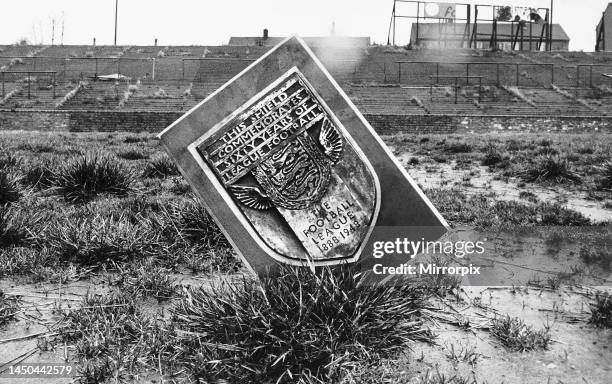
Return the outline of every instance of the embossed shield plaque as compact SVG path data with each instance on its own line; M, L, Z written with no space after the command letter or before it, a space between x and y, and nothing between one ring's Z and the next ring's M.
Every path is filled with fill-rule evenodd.
M162 142L198 195L248 266L257 273L263 273L279 263L317 266L359 261L371 255L371 244L377 225L393 226L415 224L440 228L426 237L439 236L445 232L445 223L395 160L373 130L352 104L301 39L292 37L274 48L160 134Z

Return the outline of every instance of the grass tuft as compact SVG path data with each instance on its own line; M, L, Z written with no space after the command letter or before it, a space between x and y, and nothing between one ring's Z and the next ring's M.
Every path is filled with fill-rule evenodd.
M401 351L409 340L432 341L432 334L420 325L420 310L423 305L423 292L412 286L367 285L362 276L346 268L321 270L316 275L306 268L301 269L285 267L279 277L262 279L261 284L245 280L235 285L227 284L214 285L209 288L192 288L176 306L173 319L179 337L173 345L174 350L172 359L186 365L196 379L205 382L271 382L280 383L314 379L331 382L366 359Z
M25 214L23 211L12 208L8 206L0 206L0 248L3 247L22 245L29 237L29 225L37 220L38 216L34 214Z
M117 154L117 156L123 159L128 160L135 160L148 159L149 157L150 156L140 149L136 148L129 148L127 149L122 151Z
M448 375L441 373L437 370L434 372L430 371L420 378L416 384L478 384L476 380L472 378L464 377L456 375Z
M52 179L52 185L57 193L62 195L67 200L73 202L83 202L89 200L99 194L104 193L119 195L125 195L132 190L133 175L128 166L118 161L110 155L94 152L72 158L64 164L60 164L58 170L54 175Z
M105 217L98 214L68 216L59 218L50 223L44 232L37 236L35 240L40 247L47 249L61 260L94 266L107 261L126 261L146 256L159 251L159 246L154 234L143 227L132 223L124 217Z
M8 204L17 202L21 197L21 192L19 184L19 181L15 175L3 169L0 169L0 206L6 205Z
M570 163L567 158L556 155L550 155L548 156L541 156L529 167L521 172L520 175L524 181L528 182L547 181L553 181L557 183L562 183L567 181L571 181L577 183L581 183L582 179L579 174L573 171Z
M153 260L149 259L131 268L127 273L123 270L120 274L126 277L124 284L126 291L136 297L147 297L151 296L159 300L167 300L173 298L177 292L176 279L169 275L170 271L163 267L155 264Z
M15 167L19 165L20 163L20 159L9 152L5 149L1 147L0 148L4 154L0 155L0 170Z
M517 317L513 318L508 316L494 319L490 329L492 336L499 340L506 347L510 350L520 352L539 350L543 350L547 349L551 341L550 333L548 326L540 330L535 330L531 327L526 325L523 320Z
M164 178L170 176L175 176L180 174L179 170L172 160L166 155L158 155L151 159L145 168L143 174L144 177L149 178Z
M0 326L3 326L9 322L15 319L16 314L19 312L20 305L20 301L18 297L12 296L8 296L2 291L0 291Z
M67 312L63 313L60 335L62 341L75 345L76 356L79 360L79 375L82 383L101 383L111 379L115 382L132 382L138 373L150 367L158 368L158 359L167 341L161 322L145 315L138 307L134 299L125 293L112 293L102 296L88 293L78 308Z
M600 174L601 174L598 185L600 189L605 189L612 190L612 161L608 161L601 167L600 168Z
M612 328L612 295L605 293L597 294L595 299L595 303L590 305L591 313L590 323L600 327Z
M497 150L495 146L488 146L486 151L483 156L481 163L484 166L494 166L503 161L504 160L504 156Z
M472 151L472 147L468 144L466 143L461 142L457 143L447 144L445 146L445 151L448 152L457 154L458 153L468 153Z
M23 183L37 189L45 189L51 186L54 175L54 170L57 166L57 161L46 158L33 164L28 164L24 171L24 175L22 179Z

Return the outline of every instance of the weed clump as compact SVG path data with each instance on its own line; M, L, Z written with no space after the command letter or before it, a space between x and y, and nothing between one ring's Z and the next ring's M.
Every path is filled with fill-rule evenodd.
M591 313L590 323L600 327L612 328L612 295L605 293L596 295L595 301L596 302L590 305Z
M562 183L567 181L571 181L577 183L582 183L582 178L577 173L573 171L568 159L557 155L550 156L542 156L536 159L535 163L523 171L519 174L525 182L550 181L558 183Z
M186 366L198 381L258 382L296 382L301 379L312 378L326 382L332 381L367 359L400 351L408 340L432 341L432 334L421 326L419 319L423 301L423 292L413 286L368 285L361 276L346 268L340 270L322 269L317 275L306 268L299 269L286 267L277 278L263 278L260 283L245 280L236 285L224 284L206 288L190 289L175 309L173 323L178 336L172 358Z
M494 166L498 164L504 160L504 156L493 146L489 146L483 156L481 163L484 166L490 166L488 167Z
M447 144L445 147L446 152L455 153L455 154L460 153L468 153L472 151L472 147L468 144L466 143L461 142L457 143Z
M59 165L58 170L54 175L51 183L57 193L62 195L67 200L73 202L81 202L89 200L99 194L104 193L119 195L125 195L132 190L133 175L127 166L109 155L98 153L91 153L72 158L63 165Z
M12 296L8 296L2 291L0 291L0 326L3 326L14 319L19 310L20 306L20 301L18 297Z
M605 249L595 249L588 247L584 246L580 248L579 255L582 261L587 264L591 265L595 264L600 266L603 270L610 271L612 268L612 254Z
M143 177L150 178L164 178L170 176L175 176L180 174L180 173L177 167L168 156L164 155L160 155L153 158L147 165L143 173Z
M531 327L526 325L523 320L517 317L513 318L506 316L506 317L494 319L490 330L493 337L497 339L506 347L512 351L522 352L536 350L543 350L547 349L551 340L550 332L548 326L540 330L535 330Z
M124 138L123 142L127 144L132 144L142 142L146 142L148 139L146 137L142 137L129 135Z
M173 297L177 291L176 280L169 275L169 270L161 266L157 265L150 259L132 268L127 273L126 279L123 284L126 291L136 297L146 297L151 296L159 300L167 300Z

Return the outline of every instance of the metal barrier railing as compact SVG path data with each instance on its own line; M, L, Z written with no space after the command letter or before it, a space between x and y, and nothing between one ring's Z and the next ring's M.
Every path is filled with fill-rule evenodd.
M6 95L6 84L10 82L11 83L23 82L27 84L27 96L29 100L32 96L32 82L40 83L39 75L50 75L49 84L52 90L52 97L56 99L56 79L57 71L0 71L0 80L1 98L3 99ZM35 79L32 75L36 75ZM25 77L20 76L25 74ZM36 93L36 88L33 92Z
M440 73L440 67L446 65L465 66L464 75L454 75L452 76L462 77L466 79L470 78L470 68L476 66L489 66L495 68L495 84L499 86L502 84L501 79L501 67L508 66L515 68L515 83L518 87L520 84L521 67L545 67L550 68L550 84L553 84L555 80L554 69L554 64L550 63L515 63L493 62L452 62L418 61L397 61L396 63L398 68L397 79L398 84L401 84L402 80L402 65L415 65L420 64L435 65L436 74L434 77L439 78L443 76ZM481 76L480 77L485 78L485 76Z
M458 104L458 96L460 87L459 84L459 80L466 80L466 85L470 86L469 81L471 79L478 79L478 102L481 102L482 89L482 76L443 76L438 75L434 76L430 76L430 100L433 100L433 88L443 87L445 88L449 86L440 84L440 79L447 79L454 80L454 84L452 84L454 91L454 104ZM434 84L434 79L436 80Z

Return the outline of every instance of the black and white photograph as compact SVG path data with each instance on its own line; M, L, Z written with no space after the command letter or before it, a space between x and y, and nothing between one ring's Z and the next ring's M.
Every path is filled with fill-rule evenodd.
M0 6L0 384L581 384L612 384L612 2L601 0L465 0L461 2L408 0L264 0L260 1L22 0Z

